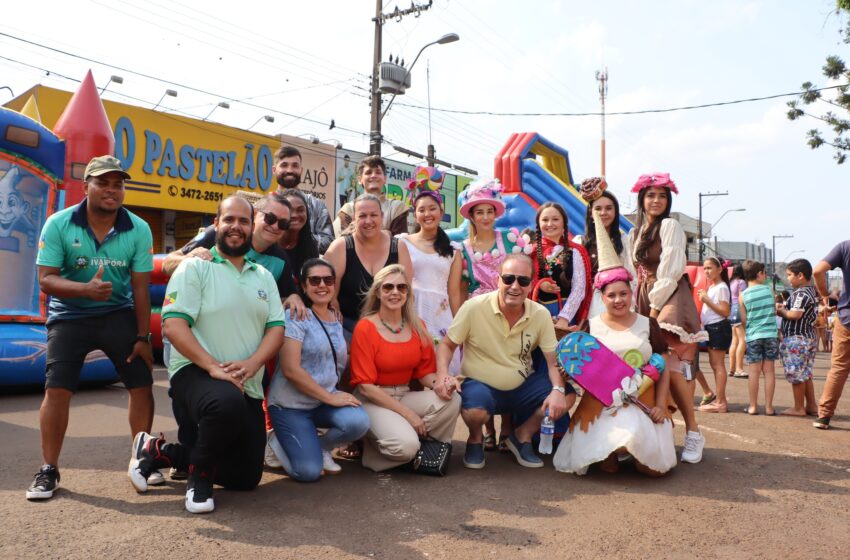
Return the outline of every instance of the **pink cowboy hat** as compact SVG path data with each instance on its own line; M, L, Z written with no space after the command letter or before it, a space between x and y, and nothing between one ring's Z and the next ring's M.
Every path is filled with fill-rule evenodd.
M502 199L501 194L503 187L498 179L480 179L471 183L458 197L458 203L460 206L459 212L464 218L471 219L471 211L473 207L479 204L488 204L494 207L497 218L504 214L505 210L505 204Z

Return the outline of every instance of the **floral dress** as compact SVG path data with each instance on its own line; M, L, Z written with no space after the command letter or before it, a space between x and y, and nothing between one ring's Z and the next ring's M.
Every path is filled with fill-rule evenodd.
M496 240L494 245L489 252L480 253L473 250L469 237L463 241L461 248L464 261L463 278L469 282L468 290L471 297L491 292L498 288L498 270L502 262L509 252L520 252L515 243L515 236L505 231L495 230Z
M587 317L587 313L590 303L592 280L590 273L590 260L584 247L571 241L568 242L568 248L571 252L572 262L572 274L570 283L566 285L561 281L563 272L563 261L564 246L543 237L542 244L543 267L541 271L538 259L534 257L535 277L536 281L546 278L552 278L557 282L561 290L562 300L562 305L555 315L566 320L572 325L581 324ZM551 298L557 301L557 295L540 291L538 301L543 304L547 303L547 298Z
M412 288L418 315L425 324L430 335L438 342L442 340L451 324L453 317L449 302L447 288L453 257L443 257L436 253L427 253L422 251L404 235L399 237L407 245L413 268ZM449 374L457 376L460 371L460 353L456 350L449 366Z

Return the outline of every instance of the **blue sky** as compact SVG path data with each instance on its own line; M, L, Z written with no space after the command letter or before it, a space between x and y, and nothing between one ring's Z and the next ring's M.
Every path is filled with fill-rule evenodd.
M609 68L608 112L674 107L793 92L807 79L825 86L819 70L828 53L847 57L848 47L839 42L840 19L831 14L832 1L658 1L628 2L436 0L429 12L385 25L384 52L412 60L421 46L451 31L460 34L461 41L426 49L412 73L413 84L407 95L398 98L384 121L384 135L399 145L424 153L429 137L427 111L403 104L427 105L426 68L430 70L430 96L432 108L513 112L596 112L599 107L594 71ZM31 1L17 9L21 19L0 21L0 31L120 67L211 92L204 94L0 37L0 50L5 57L50 70L52 75L0 58L1 82L19 93L37 83L73 90L77 85L54 74L80 79L90 66L100 86L114 73L125 77L122 85L111 84L105 98L151 107L168 87L179 90L178 98L165 100L164 107L203 117L224 96L325 123L332 119L346 131L276 113L275 123L261 123L254 129L265 133L312 134L342 142L346 148L367 151L369 120L367 93L372 51L374 2L370 0L280 3L273 12L265 2L129 0L120 4L83 0L76 2ZM716 230L719 239L771 243L771 235L792 234L794 239L777 240L777 259L793 254L817 261L838 241L848 237L847 177L850 167L834 165L831 149L809 150L804 132L816 124L811 119L793 123L785 119L785 98L730 106L660 114L608 117L607 122L607 175L612 189L628 209L634 203L628 189L642 172L669 171L682 190L673 208L696 216L699 192L729 191L703 206L707 222L734 208L747 208L746 212L728 214ZM430 133L440 158L491 174L493 157L511 132L535 131L570 150L574 180L598 174L600 118L463 116L434 111ZM262 116L265 110L232 102L230 111L216 110L213 120L245 128Z

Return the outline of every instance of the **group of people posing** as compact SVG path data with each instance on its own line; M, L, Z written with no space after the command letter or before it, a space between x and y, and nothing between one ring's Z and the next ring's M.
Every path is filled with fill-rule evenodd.
M567 213L556 203L541 204L530 232L502 231L494 225L505 209L498 180L477 180L459 196L460 213L468 222L468 238L454 245L439 225L445 212L438 169L418 169L407 200L416 223L415 233L406 233L406 212L384 196L385 162L372 155L361 162L356 173L365 191L337 215L338 238L324 204L300 190L301 155L285 146L275 154L274 170L280 189L254 201L236 194L221 201L213 225L162 263L170 277L162 312L173 413L179 427L177 443L151 435L153 412L148 287L151 268L151 234L145 223L122 207L126 174L115 157L94 158L86 170L86 200L51 217L43 230L38 260L41 289L50 296L46 393L41 412L43 464L26 494L29 499L49 499L59 484L58 457L82 361L90 349L104 348L130 392L130 423L134 437L127 474L138 493L165 482L161 469L171 468L171 478L188 478L185 508L196 514L214 510L213 485L249 490L259 485L264 463L281 466L292 479L306 482L341 470L332 453L362 457L362 465L377 472L411 463L425 441L451 442L459 415L470 431L462 458L465 468L483 469L487 450L503 449L525 467L544 466L532 443L545 416L554 421L561 442L553 459L557 470L582 474L593 464L611 472L630 459L641 472L659 476L677 464L670 413L678 407L687 426L681 461L700 462L704 443L693 409L693 366L698 342L706 340L685 270L685 235L677 221L669 217L676 186L667 174L643 175L633 188L638 200L637 224L629 236L619 232L619 203L600 179L584 181L582 194L588 201L585 235L570 240ZM654 387L640 395L641 405L606 408L587 391L570 419L576 395L558 367L555 350L560 335L585 330L632 364L661 353L667 365ZM494 419L501 416L498 438Z

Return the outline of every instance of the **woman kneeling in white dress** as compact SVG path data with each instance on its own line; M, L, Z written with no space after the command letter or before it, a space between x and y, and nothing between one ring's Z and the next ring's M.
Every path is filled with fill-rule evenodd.
M632 459L638 471L653 476L664 474L676 465L672 420L668 406L669 373L662 373L656 383L638 398L649 410L648 415L635 405L626 403L617 408L608 408L586 391L571 418L569 430L563 439L554 457L554 466L559 471L584 475L592 464L597 464L604 472L617 472L620 463ZM601 292L606 311L590 321L590 333L609 349L634 366L639 366L648 361L653 352L666 356L667 346L656 320L631 312L633 295L630 286L631 274L621 266L612 247L610 247L611 260L600 254L599 272L593 285ZM643 361L637 363L638 353ZM600 247L600 253L609 252Z

